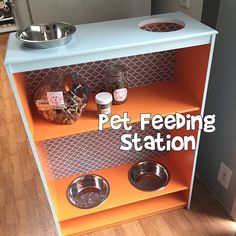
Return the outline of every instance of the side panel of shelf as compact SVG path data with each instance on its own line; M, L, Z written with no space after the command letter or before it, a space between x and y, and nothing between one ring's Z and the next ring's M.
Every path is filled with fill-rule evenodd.
M206 100L208 88L209 81L211 68L213 57L215 43L216 35L213 35L211 38L210 50L209 53L208 62L206 70L206 74L205 81L204 89L202 97L201 112L201 116L203 117L205 109ZM200 141L201 133L200 129L198 132L197 141L197 146L195 152L194 165L193 163L192 178L189 192L189 198L187 208L189 209L191 204L192 194L194 181L195 173L196 166L198 153Z
M32 136L33 138L34 132L34 124L33 120L32 109L29 104L27 94L26 82L25 78L24 73L13 74L14 79L14 83L16 87L17 91L19 95L20 101L24 110L24 114L26 118L28 125Z
M27 120L27 122L29 126L32 137L34 133L34 127L32 111L32 107L31 107L29 102L28 101L26 83L24 75L24 73L17 73L19 74L14 74L14 81L17 88L17 90L21 99L21 102L24 108L24 113ZM51 173L48 161L47 162L46 151L43 142L39 142L41 143L34 143L41 166L51 195L55 197L53 183L51 180Z
M196 47L189 48L183 49L177 51L176 76L178 77L181 84L185 89L192 93L201 109L200 113L202 117L204 114L205 105L211 67L213 55L215 42L215 35L211 35L211 39L209 44ZM195 172L196 165L199 146L201 132L199 129L197 136L197 140L192 171L191 183L190 186L189 195L188 208L190 208Z
M30 131L32 137L34 133L34 124L32 112L32 108L28 100L27 94L26 83L25 78L23 73L19 73L14 75L14 80L20 99L21 97L21 102L24 108L24 112ZM40 164L43 171L43 174L45 178L47 185L48 188L52 198L52 196L56 197L53 184L53 181L51 181L50 167L49 166L46 155L46 151L43 142L39 142L41 143L34 143L34 147L31 148L35 148L37 153L37 157L39 158ZM54 204L54 209L56 212L56 207ZM40 168L39 165L38 168Z
M35 144L33 138L32 133L33 135L33 125L31 111L29 104L27 101L26 87L25 89L26 84L24 82L24 75L23 73L19 74L17 74L17 78L12 74L11 67L7 66L6 65L6 69L9 80L19 109L23 122L29 141L33 154L40 175L46 194L49 204L54 220L58 234L59 235L61 235L60 227L58 222L57 219L55 210L53 206L52 200L50 194L47 184L43 169L40 162ZM17 79L18 79L19 79L17 84L16 79Z
M185 191L185 196L187 200L190 196L190 188L192 180L192 176L194 168L195 156L195 150L191 150L191 144L190 142L188 149L188 150L177 151L173 151L173 155L170 155L169 159L173 164L175 167L175 171L182 174L184 177L184 184L189 187L187 191ZM197 126L195 130L187 130L183 128L179 130L172 130L170 133L172 137L178 136L182 137L187 136L194 136L195 140L196 148L198 144L198 128ZM195 115L199 115L200 111L196 112L192 112L187 114Z

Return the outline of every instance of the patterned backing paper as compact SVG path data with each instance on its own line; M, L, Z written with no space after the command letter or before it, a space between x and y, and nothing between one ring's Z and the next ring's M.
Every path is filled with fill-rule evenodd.
M121 146L120 136L127 131L121 130L115 130L107 129L103 131L97 131L43 141L47 153L48 163L50 170L52 179L60 179L80 173L81 174L96 170L124 164L152 157L155 157L164 154L158 151L150 151L144 149L138 153L134 150L126 151L121 151L119 147ZM26 72L26 76L27 86L29 94L31 100L37 88L49 78L52 73L66 74L75 73L87 83L90 89L91 93L95 93L103 91L104 83L104 68L110 63L118 63L128 67L129 87L137 87L150 84L154 84L162 81L174 79L175 72L176 54L175 50L161 52L120 58L80 64L60 67ZM155 135L157 132L150 127L144 131L140 131L140 122L133 125L132 133L137 132L142 137L148 135ZM168 131L162 130L164 137Z
M56 73L63 74L67 74L74 73L78 75L78 78L80 78L88 84L91 93L94 94L103 91L104 87L104 71L106 66L111 63L117 63L126 66L128 70L128 83L129 87L137 87L150 84L173 79L175 74L176 52L175 50L147 54L120 58L80 64L61 67L26 72L27 89L31 100L36 90L41 84L46 82L50 75Z
M120 138L122 134L127 133L134 134L136 131L141 139L147 135L155 136L158 131L154 130L151 126L147 127L144 131L140 131L140 123L134 123L131 131L106 129L102 131L97 131L91 132L70 136L48 140L44 142L47 154L52 177L52 179L59 179L80 173L81 174L96 170L107 168L141 160L147 158L156 157L165 154L166 152L155 151L143 149L142 151L138 152L133 149L126 151L120 150L121 142ZM164 139L168 132L166 129L161 129L161 134Z
M184 28L184 26L180 24L174 23L165 22L161 23L160 22L158 23L153 23L147 24L141 27L140 28L146 31L155 32L167 32L176 31Z

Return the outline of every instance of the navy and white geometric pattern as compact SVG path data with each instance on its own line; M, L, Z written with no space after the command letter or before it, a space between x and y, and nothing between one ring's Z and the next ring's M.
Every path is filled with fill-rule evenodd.
M123 129L118 130L106 129L102 131L97 131L59 138L44 141L47 154L48 162L51 171L52 179L59 179L80 173L81 174L96 170L107 168L141 160L147 158L156 157L162 155L167 152L160 152L157 150L153 151L144 149L142 151L138 152L133 149L126 151L120 150L121 142L120 138L123 133L133 133L137 132L141 139L147 135L151 135L155 137L158 131L154 130L151 126L147 127L144 131L140 131L140 123L134 123L131 131L126 131ZM163 139L168 132L165 128L160 131L162 134Z
M147 24L141 27L140 28L146 31L155 32L167 32L176 31L181 29L185 27L184 26L180 24L176 23L166 22L156 22L158 23L153 23Z
M157 151L143 150L139 152L134 150L126 151L119 150L121 143L120 136L127 131L107 129L103 131L97 131L48 140L42 143L46 150L45 160L48 164L51 174L52 179L59 179L77 174L81 174L100 169L107 168L141 160L146 158L160 156L164 153ZM175 50L161 52L120 58L80 64L41 70L26 72L26 79L29 96L31 100L37 88L50 77L50 74L55 73L63 74L70 73L75 73L87 83L90 89L91 93L96 93L102 91L104 86L104 68L110 63L118 63L127 67L128 71L128 83L129 87L137 87L150 84L154 84L162 81L174 79L175 74L176 54ZM132 133L136 132L142 137L148 135L156 135L156 131L150 127L144 131L140 131L140 122L133 124ZM167 135L167 130L162 129L163 136Z
M104 90L104 70L108 64L113 63L117 63L126 66L128 70L128 87L137 87L164 81L174 79L175 73L176 54L175 50L139 55L135 56L125 57L107 60L92 62L74 65L53 68L26 72L26 79L28 94L30 99L32 99L37 88L49 78L51 74L59 73L57 74L67 74L74 73L78 75L78 78L80 78L88 84L91 93L95 94Z

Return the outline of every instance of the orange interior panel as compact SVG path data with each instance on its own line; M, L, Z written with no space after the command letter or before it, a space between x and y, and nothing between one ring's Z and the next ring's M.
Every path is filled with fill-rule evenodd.
M179 171L180 173L184 173L184 178L186 182L187 186L190 186L192 173L193 164L194 160L195 150L192 150L188 149L190 150L175 151L177 152L172 151L176 154L169 156L171 162L174 162L176 167ZM184 128L182 128L178 130L175 129L171 131L171 135L172 137L177 136L183 137L186 136L194 136L197 143L198 129L198 128L197 126L195 130L187 130ZM194 113L189 113L192 115L199 115L199 112L192 112Z
M176 50L176 78L179 82L179 84L189 92L190 92L197 102L201 108L203 93L204 89L209 57L210 50L211 44L206 44L208 45L204 45L186 48Z
M195 150L192 150L188 149L190 150L186 150L178 151L174 152L174 155L170 155L169 157L169 161L173 163L175 165L176 171L180 173L184 173L184 178L186 186L190 186L193 172L194 159L195 155ZM197 143L198 131L198 127L197 125L195 130L187 130L184 128L182 128L178 130L175 129L171 131L171 135L172 137L177 136L182 136L180 137L189 136L194 136L195 138L196 143ZM191 189L188 189L185 193L187 200L189 196L189 190ZM197 112L192 112L191 115L198 115L201 113Z

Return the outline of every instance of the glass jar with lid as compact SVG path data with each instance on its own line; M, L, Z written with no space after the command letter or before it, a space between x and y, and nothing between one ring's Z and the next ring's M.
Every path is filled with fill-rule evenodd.
M42 83L36 91L34 95L34 101L37 111L42 117L51 122L62 124L72 124L78 120L84 111L89 98L89 89L86 83L79 79L77 74L73 74L53 73Z
M127 69L125 66L118 64L110 64L106 67L105 72L105 87L106 91L112 94L113 98L113 104L121 104L125 102L126 102L128 93L127 73Z

